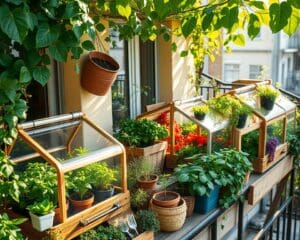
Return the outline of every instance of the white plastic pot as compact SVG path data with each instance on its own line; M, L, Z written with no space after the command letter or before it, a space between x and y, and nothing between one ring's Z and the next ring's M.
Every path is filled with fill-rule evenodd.
M42 232L52 227L53 226L54 218L55 213L53 212L50 213L46 215L40 216L38 216L30 212L28 213L30 214L33 227L35 229Z

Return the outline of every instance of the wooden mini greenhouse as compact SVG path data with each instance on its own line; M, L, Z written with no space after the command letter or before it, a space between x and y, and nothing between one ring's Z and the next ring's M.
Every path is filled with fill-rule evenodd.
M257 96L255 91L257 86L261 85L270 84L268 81L250 85L234 90L234 95L238 98L245 104L252 108L253 112L252 117L248 119L247 125L242 129L234 129L234 137L235 147L239 150L244 150L250 154L250 157L253 162L254 172L263 173L281 159L288 154L287 138L294 132L296 123L296 105L291 101L281 94L277 98L274 106L272 110L265 110L260 104L259 97ZM268 154L267 149L268 142L272 141L276 138L277 145L273 157Z
M200 106L208 103L202 97L198 97L189 99L171 102L143 114L138 118L144 118L157 119L162 112L166 112L169 117L169 127L170 131L169 142L169 152L166 159L170 159L174 162L176 158L176 154L174 149L175 141L175 126L177 121L183 118L197 125L197 134L201 134L207 137L206 153L210 153L218 150L218 141L222 139L223 144L220 148L231 147L250 153L249 158L253 163L254 171L258 173L263 173L281 159L288 154L287 137L294 132L296 121L296 105L291 101L281 94L277 98L274 106L272 110L266 110L260 106L260 100L256 93L257 86L262 85L269 85L272 89L271 81L266 81L246 82L241 81L245 86L238 88L229 90L225 95L230 95L244 105L250 107L250 113L245 126L241 128L237 128L231 124L231 119L212 107L211 107L203 120L199 120L194 117L192 110L193 106ZM269 141L273 141L276 138L277 145L273 157L268 154L267 147Z
M57 196L60 218L52 228L50 228L47 234L54 235L58 235L63 239L72 239L80 234L121 213L129 209L129 191L127 190L126 159L125 148L109 134L95 124L82 113L76 111L76 113L61 115L43 119L28 122L18 125L18 137L15 143L9 150L11 153L12 159L16 164L16 169L22 173L29 161L38 162L46 162L54 168L57 176ZM77 212L73 211L72 207L68 208L67 193L67 185L68 180L67 176L70 172L85 168L86 166L105 161L108 166L119 169L120 173L119 179L114 182L113 187L116 193L111 197L103 201L95 201L90 208ZM27 227L22 230L29 239L41 239L45 233L40 233ZM89 146L92 145L85 154L80 154L75 157L72 153L74 148ZM22 152L24 153L16 157L15 152Z

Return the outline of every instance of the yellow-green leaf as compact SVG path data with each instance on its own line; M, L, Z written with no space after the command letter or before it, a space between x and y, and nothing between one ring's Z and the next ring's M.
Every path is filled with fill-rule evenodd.
M245 38L243 34L238 34L233 37L233 41L236 45L241 46L245 46Z
M293 11L291 16L288 20L288 24L284 27L284 32L290 36L294 34L299 26L300 22L300 10L295 8L293 8Z
M117 5L117 9L119 14L122 16L126 17L128 19L131 14L131 7L128 5L125 7L121 5Z

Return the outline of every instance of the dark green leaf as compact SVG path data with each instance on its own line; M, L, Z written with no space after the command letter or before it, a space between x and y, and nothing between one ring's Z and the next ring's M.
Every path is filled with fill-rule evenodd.
M250 18L248 26L248 36L252 39L253 39L259 34L260 30L261 23L260 22L258 17L254 14L250 14Z
M165 33L164 32L163 37L165 41L169 41L171 37L169 33Z
M73 47L72 46L71 51L73 55L74 60L75 59L79 59L81 54L83 53L83 49L80 47Z
M278 32L286 26L291 15L292 11L292 9L290 3L286 2L281 2L280 4L276 3L274 3L270 6L269 10L270 20L270 27L273 33L277 33Z
M36 36L36 47L39 48L47 47L48 46L57 40L59 36L59 32L57 27L50 26L46 23L39 26Z
M95 50L95 48L93 44L90 40L87 40L82 43L82 48L86 49L84 50L90 51Z
M52 57L56 60L60 62L65 62L67 61L68 49L66 45L61 41L56 41L56 42L49 46L49 52Z
M62 16L66 19L69 19L74 17L78 15L79 14L79 10L77 2L73 1L75 2L68 2L70 3L66 4L65 13L64 11L64 16Z
M48 68L44 66L36 66L38 67L34 67L33 72L33 78L43 86L46 84L50 76L50 73Z
M194 29L195 27L197 22L197 18L194 16L193 16L189 18L184 18L183 22L182 20L181 26L182 32L185 37L188 37Z
M3 90L4 93L7 98L12 102L16 101L15 100L16 93L17 87L17 81L18 80L9 78L7 74L6 73L2 73L0 77L0 89Z
M0 56L0 65L5 66L3 67L7 67L12 64L13 59L11 55L5 53L1 53Z
M101 23L98 23L96 26L97 31L101 32L105 30L105 26Z
M181 51L180 56L183 57L187 56L188 55L188 51Z
M19 31L13 14L10 10L7 5L2 5L4 6L0 6L0 19L2 19L0 22L0 26L2 31L13 40L18 41L16 42L21 42L20 32ZM5 18L5 22L4 20Z
M203 19L202 22L202 27L204 31L209 28L212 22L214 15L214 13L212 12L205 14Z

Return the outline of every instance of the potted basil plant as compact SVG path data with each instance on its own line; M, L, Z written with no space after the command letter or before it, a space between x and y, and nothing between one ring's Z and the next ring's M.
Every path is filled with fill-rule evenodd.
M70 192L69 197L70 202L75 212L81 211L90 207L91 207L94 201L94 195L91 190L92 188L92 184L91 186L92 181L91 177L89 175L88 167L83 167L85 168L77 169L70 173L68 177L69 181L68 187Z
M126 119L120 122L119 131L114 135L119 141L125 145L126 150L127 158L129 162L136 158L143 157L148 157L149 161L154 163L155 167L160 168L161 172L163 169L166 152L167 145L167 141L160 141L168 136L168 132L165 126L161 125L155 121L151 120L145 118L136 120Z
M36 202L33 204L28 206L27 208L29 211L33 227L34 228L39 231L44 231L52 227L53 225L54 217L55 213L54 212L55 206L52 202L47 199L40 202Z
M95 163L89 166L88 165L88 170L91 181L92 186L95 197L95 200L99 202L109 198L114 195L114 188L112 184L113 182L117 180L116 175L117 177L117 171L114 169L109 168L105 162L101 163Z

